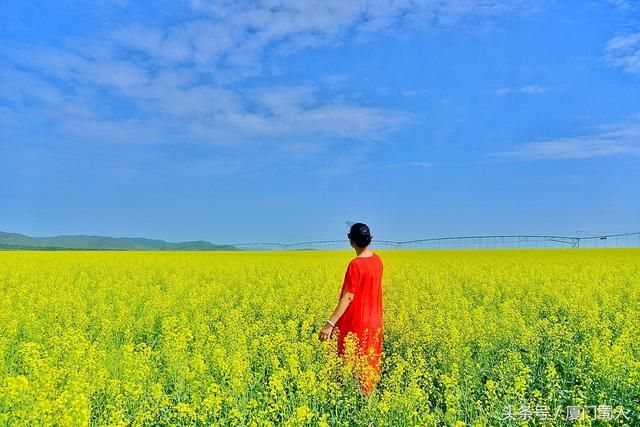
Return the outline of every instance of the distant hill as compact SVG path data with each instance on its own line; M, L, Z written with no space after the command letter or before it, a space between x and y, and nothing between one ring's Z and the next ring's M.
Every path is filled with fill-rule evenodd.
M218 245L205 241L193 241L175 243L154 239L123 237L119 238L100 236L78 235L63 235L51 237L33 237L16 233L0 232L0 250L161 250L194 251L235 250L241 250L232 245Z

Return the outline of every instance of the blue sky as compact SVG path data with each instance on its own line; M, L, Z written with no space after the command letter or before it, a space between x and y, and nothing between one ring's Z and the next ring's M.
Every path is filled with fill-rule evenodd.
M0 8L0 230L36 235L91 234L161 238L174 241L200 239L223 243L258 241L288 242L343 238L347 221L367 221L375 238L397 240L460 234L562 233L640 230L640 1L611 0L559 2L548 0L339 1L335 0L173 1L66 0L1 3Z

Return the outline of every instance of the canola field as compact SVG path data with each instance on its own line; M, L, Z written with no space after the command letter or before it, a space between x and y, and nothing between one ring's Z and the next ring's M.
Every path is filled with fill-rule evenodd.
M336 306L346 266L354 255L353 251L243 252L0 252L0 425L148 425L325 426L374 426L640 425L640 249L547 249L541 250L377 251L383 259L384 337L381 381L368 399L362 395L351 377L349 364L335 356L335 341L318 342L317 332Z

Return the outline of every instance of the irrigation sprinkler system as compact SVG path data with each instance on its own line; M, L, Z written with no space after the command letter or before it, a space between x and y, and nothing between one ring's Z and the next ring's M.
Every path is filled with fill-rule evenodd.
M579 231L575 236L545 235L487 235L440 237L401 241L380 240L372 239L371 248L384 249L438 249L525 248L605 248L640 247L640 232L586 235ZM316 250L349 249L350 245L346 240L327 240L290 243L270 243L266 242L236 243L231 245L240 249L247 250Z

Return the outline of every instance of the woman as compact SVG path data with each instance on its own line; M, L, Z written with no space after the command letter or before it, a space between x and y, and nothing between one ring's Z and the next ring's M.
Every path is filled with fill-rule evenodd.
M338 305L319 334L319 339L323 341L331 337L334 332L337 336L338 353L343 356L345 348L345 338L352 333L357 339L358 344L357 348L358 354L363 356L362 370L367 373L361 377L364 392L368 396L380 379L380 360L382 349L382 283L383 263L377 254L368 249L372 237L368 225L361 223L354 223L347 236L357 256L351 260L346 271Z

